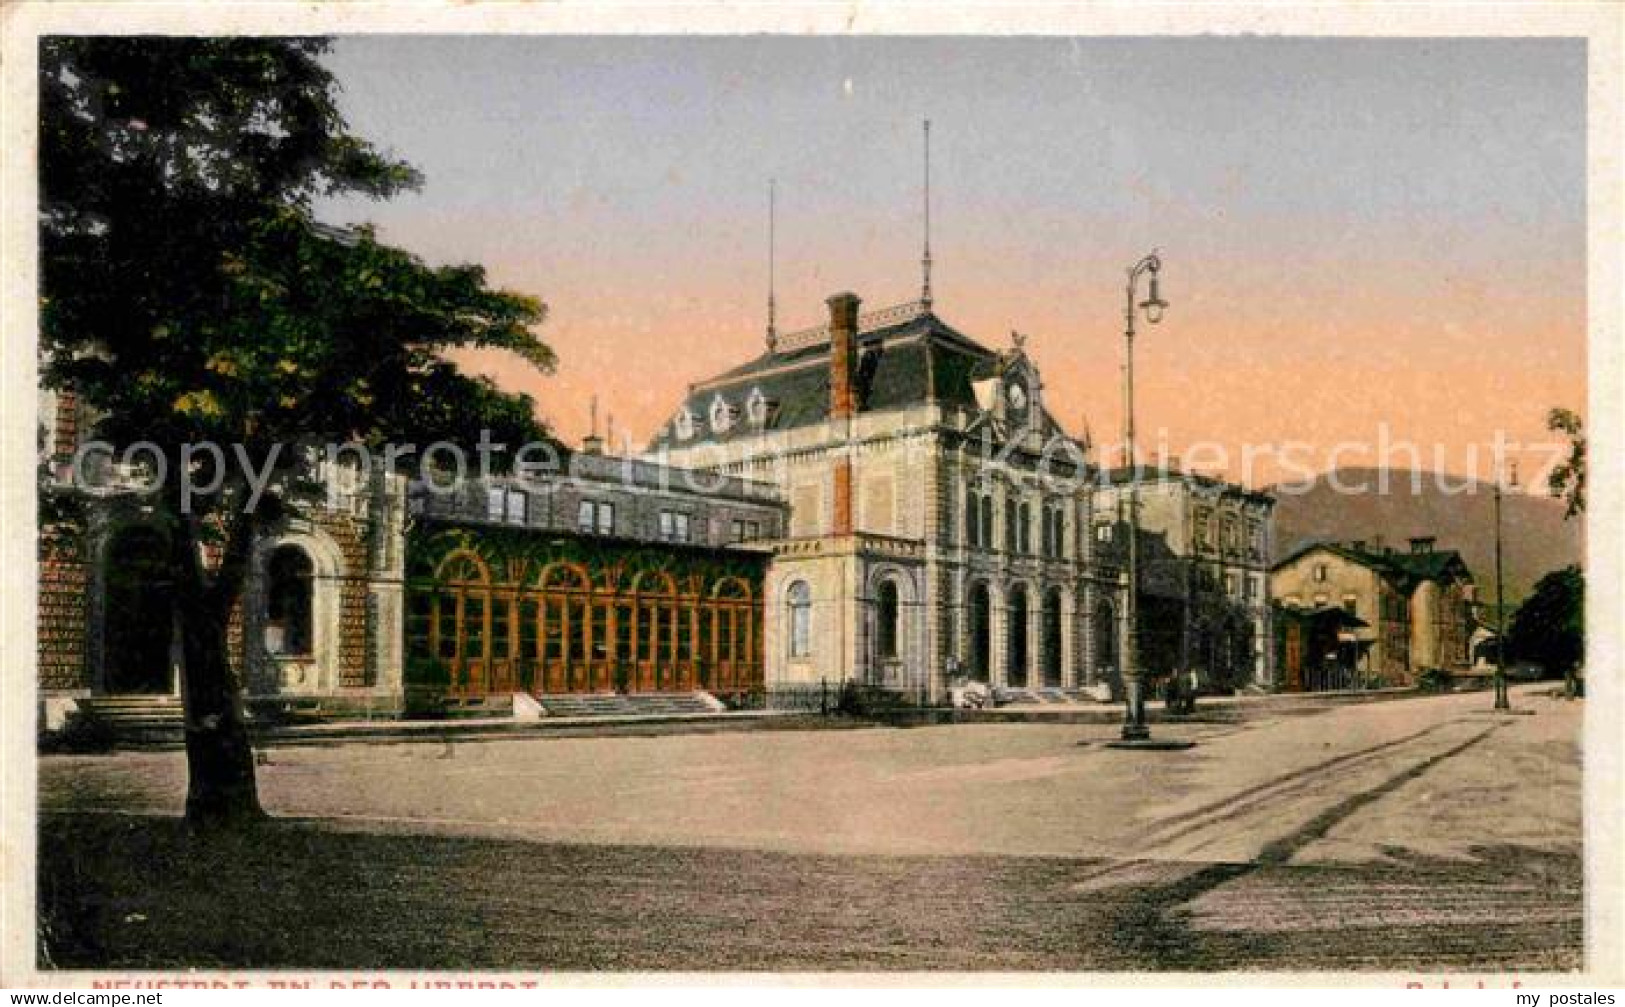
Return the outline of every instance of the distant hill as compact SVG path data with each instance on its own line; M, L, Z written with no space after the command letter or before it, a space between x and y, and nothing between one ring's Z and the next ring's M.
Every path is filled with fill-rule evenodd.
M1335 474L1342 487L1367 485L1365 493L1338 492L1324 474L1306 486L1279 486L1268 489L1277 496L1275 519L1277 561L1310 541L1380 540L1392 548L1404 550L1412 536L1434 536L1438 548L1459 550L1479 585L1480 599L1494 601L1494 533L1491 485L1444 476L1447 493L1432 472L1421 473L1420 491L1415 493L1410 472L1389 471L1387 493L1380 492L1378 469L1344 469ZM1583 518L1565 520L1562 500L1511 492L1503 498L1503 540L1506 593L1509 603L1521 599L1544 573L1581 560Z

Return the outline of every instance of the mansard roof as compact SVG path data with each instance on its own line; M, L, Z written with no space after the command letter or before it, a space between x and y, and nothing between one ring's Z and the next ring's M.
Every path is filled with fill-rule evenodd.
M678 447L745 440L763 433L819 424L828 418L830 393L830 336L826 325L783 335L776 347L737 367L691 385L678 414L687 413L695 424L690 438L677 437L675 416L657 432L651 447ZM941 320L925 306L916 302L860 315L857 342L856 382L860 411L879 411L932 402L977 409L973 383L1002 374L1012 359L986 347ZM720 400L727 411L720 429L712 421L712 406ZM752 415L751 403L758 403L758 415Z

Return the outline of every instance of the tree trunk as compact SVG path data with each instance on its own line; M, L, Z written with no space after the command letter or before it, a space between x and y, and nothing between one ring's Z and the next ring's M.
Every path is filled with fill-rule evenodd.
M227 649L228 622L240 575L235 565L242 562L252 537L250 529L234 527L228 538L220 568L211 578L204 568L195 516L181 515L176 521L172 544L183 657L183 688L189 780L186 808L187 821L196 826L210 827L236 825L265 818L257 793L253 753L248 736L239 682L230 665Z

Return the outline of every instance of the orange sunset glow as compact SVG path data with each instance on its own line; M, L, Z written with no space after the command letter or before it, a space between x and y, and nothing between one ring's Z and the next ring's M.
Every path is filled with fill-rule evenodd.
M1547 464L1545 411L1585 406L1584 52L1558 41L863 39L365 39L342 40L332 57L353 124L425 170L425 190L386 204L334 204L323 211L336 222L375 221L382 237L435 261L480 261L499 285L541 296L551 311L540 332L561 359L552 376L489 354L467 353L461 362L527 394L566 441L586 434L591 397L613 418L615 441L639 450L678 405L685 387L761 353L768 295L767 184L777 179L776 293L781 331L823 322L827 295L851 289L872 309L917 298L923 229L921 119L932 118L932 244L936 314L991 347L1020 330L1046 379L1045 403L1069 431L1105 448L1120 438L1123 269L1158 248L1168 315L1136 340L1139 447L1259 485L1334 467L1376 466L1378 435L1416 445L1419 466L1489 478L1488 449L1500 436L1531 474ZM393 72L405 59L421 70L408 78ZM1298 444L1292 465L1271 449Z

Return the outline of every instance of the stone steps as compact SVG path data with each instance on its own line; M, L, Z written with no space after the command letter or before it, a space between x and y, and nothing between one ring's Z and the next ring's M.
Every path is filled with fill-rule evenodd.
M184 740L185 732L184 710L180 698L173 696L161 695L149 696L126 695L82 698L77 702L79 723L94 733L106 733L114 742L176 742Z
M547 716L562 717L581 717L642 716L715 713L724 710L724 705L704 691L679 693L589 694L543 694L535 697Z
M1017 704L1043 705L1048 704L1096 704L1094 698L1082 690L1066 690L1054 687L1000 687L992 690L993 703L998 706Z

